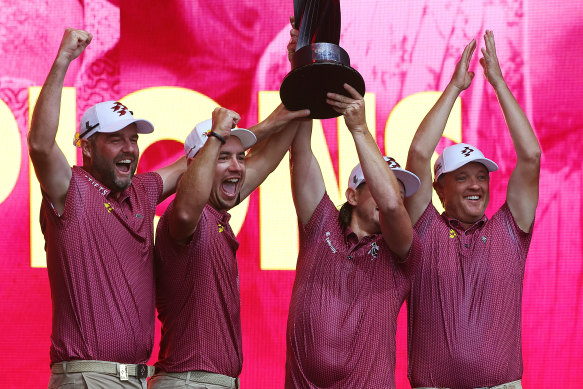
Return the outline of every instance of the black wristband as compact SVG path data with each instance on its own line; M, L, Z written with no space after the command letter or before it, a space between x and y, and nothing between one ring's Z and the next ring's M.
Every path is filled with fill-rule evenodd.
M226 141L223 137L216 133L212 131L209 131L208 133L208 137L212 137L210 136L217 138L223 145L227 142Z

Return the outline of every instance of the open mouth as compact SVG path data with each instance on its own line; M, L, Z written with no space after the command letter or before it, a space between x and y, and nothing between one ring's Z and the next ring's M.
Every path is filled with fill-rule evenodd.
M469 195L471 196L466 196L464 197L466 200L477 201L481 198L480 197L479 195Z
M124 159L119 161L115 164L117 168L120 172L125 174L130 173L132 161L128 159Z
M232 178L224 181L223 182L221 186L223 191L227 196L231 197L235 197L237 193L237 189L239 181L239 178Z

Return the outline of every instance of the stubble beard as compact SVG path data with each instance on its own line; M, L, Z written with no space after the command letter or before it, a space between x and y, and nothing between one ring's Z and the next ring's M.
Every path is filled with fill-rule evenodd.
M116 167L114 161L107 161L98 154L96 154L93 163L93 172L98 174L100 181L114 192L121 192L130 186L137 167L135 160L130 166L130 174L129 178L119 178L116 174ZM125 155L120 158L116 158L120 160L129 157ZM133 159L133 155L129 156Z

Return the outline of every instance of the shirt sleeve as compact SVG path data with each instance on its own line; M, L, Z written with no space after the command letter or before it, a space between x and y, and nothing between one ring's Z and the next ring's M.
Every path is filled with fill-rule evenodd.
M156 229L156 235L155 250L157 259L162 265L171 260L179 261L180 258L187 257L199 240L204 239L204 231L206 231L206 225L208 221L208 215L205 208L201 214L200 219L192 236L187 244L183 245L177 243L171 238L169 228L169 215L175 203L171 202L164 214L161 218Z
M338 211L326 193L325 193L317 206L308 222L304 225L299 222L300 241L310 241L310 239L318 235L318 234L327 224L330 218L338 217Z
M158 173L154 172L149 172L134 176L133 181L133 185L141 185L147 194L149 201L154 207L165 199L162 198L163 188L163 181L161 177Z
M435 218L440 216L438 212L431 202L429 203L425 210L417 222L413 227L413 231L416 232L419 238L423 239L430 230L430 228Z
M506 201L492 217L491 222L497 222L499 218L504 228L506 233L510 236L511 240L516 243L520 258L525 262L530 245L534 227L534 219L529 231L530 232L524 232L517 224Z

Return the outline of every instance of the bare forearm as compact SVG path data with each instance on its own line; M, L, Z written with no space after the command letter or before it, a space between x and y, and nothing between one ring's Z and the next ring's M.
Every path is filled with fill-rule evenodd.
M502 82L494 88L504 115L505 120L509 130L517 156L518 160L529 160L539 157L541 152L539 143L528 119L505 82Z
M421 122L412 141L410 148L410 154L417 160L422 159L424 164L430 160L441 138L450 114L454 104L461 91L456 87L450 83L446 88L437 101Z
M379 209L381 229L385 241L390 249L401 258L405 258L409 250L412 237L412 231L411 222L401 198L398 181L387 163L382 156L370 132L352 132L361 165L367 185Z
M251 194L267 177L271 173L275 170L289 149L301 122L293 121L286 125L283 130L268 137L251 149L246 158L247 171L246 178L241 193L241 198L244 198Z
M272 113L264 120L249 128L255 135L259 143L271 135L284 131L286 131L290 128L295 128L296 124L293 119L306 117L310 114L309 110L290 111L285 108L283 104L280 103Z
M44 149L50 148L54 144L58 127L60 112L61 99L64 80L70 61L58 57L53 64L40 93L33 112L30 131L28 137L29 147L33 150L40 152Z
M399 193L399 185L393 173L381 154L377 144L368 129L365 131L354 131L352 134L361 166L368 186L371 193L381 212L389 212L403 205L402 204Z
M202 210L208 201L210 196L215 173L215 168L217 159L221 144L219 140L211 136L207 142L192 161L183 175L178 184L174 204L174 211L171 217L171 232L174 237L178 237L179 233L172 233L172 231L183 231L194 230L198 222Z
M292 143L290 154L290 167L292 194L298 218L302 224L306 224L310 219L317 206L325 192L325 185L319 165L311 149L311 121L307 122L302 122Z
M173 163L160 169L156 171L161 177L163 181L163 192L162 197L165 198L172 194L176 192L177 185L181 177L186 171L186 157L183 156Z

